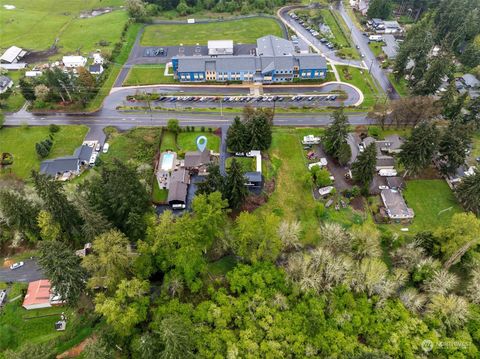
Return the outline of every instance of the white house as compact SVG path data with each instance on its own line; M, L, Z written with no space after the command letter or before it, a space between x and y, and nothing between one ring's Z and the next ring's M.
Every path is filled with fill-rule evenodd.
M86 65L87 61L86 57L80 56L64 56L62 60L63 63L66 68L72 68L83 67Z
M105 61L101 54L99 53L94 53L93 56L93 63L96 64L101 64L103 65Z

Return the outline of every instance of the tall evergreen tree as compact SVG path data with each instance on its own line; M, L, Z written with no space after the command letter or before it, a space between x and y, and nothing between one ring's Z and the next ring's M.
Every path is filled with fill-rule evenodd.
M16 230L25 233L31 240L38 238L39 232L39 228L37 224L37 217L40 210L39 206L34 202L26 198L17 192L2 190L0 193L0 217L3 217L6 221L8 225Z
M86 181L81 187L91 205L98 211L104 215L108 221L112 223L132 240L136 240L144 236L146 229L146 222L144 216L150 209L149 198L144 186L140 181L137 173L134 168L125 164L118 160L114 160L112 164L102 166L100 178L96 178L91 181Z
M228 201L229 206L234 209L238 209L243 203L248 193L248 191L245 186L246 181L242 167L238 161L234 158L231 163L229 168L227 170L227 176L225 182L225 196Z
M339 159L342 145L346 143L346 139L348 134L348 124L349 126L348 117L344 113L343 108L339 109L340 110L335 110L332 115L333 122L331 124L326 130L323 139L324 147L327 153Z
M408 172L414 175L418 174L423 169L429 166L438 147L438 143L439 133L434 124L423 121L413 129L411 135L402 146L402 150L399 155L399 160L405 167Z
M368 18L377 18L384 19L384 20L388 19L391 14L392 8L392 4L390 0L372 0L369 5L367 13Z
M442 54L435 57L429 61L428 69L423 75L422 79L416 83L413 89L413 93L419 95L430 95L435 93L438 89L442 83L445 76L450 76L452 72L452 61L451 57L447 54Z
M459 115L461 108L459 110L457 107L457 100L456 102L458 92L456 88L455 80L451 78L445 92L442 95L439 102L442 107L442 112L443 116L450 120L453 119Z
M227 148L234 152L247 152L251 150L248 145L247 130L245 125L241 122L240 117L236 116L232 124L228 129L227 134Z
M272 134L271 123L269 119L265 113L261 111L256 111L252 119L248 121L246 125L247 131L249 137L248 144L248 148L251 150L266 150L270 147L272 140Z
M478 216L480 216L480 171L477 167L474 174L466 177L462 180L461 184L457 187L456 192L459 201L463 206L466 210L474 212Z
M360 153L356 160L352 166L352 175L354 180L362 184L368 188L368 187L372 180L375 172L376 166L376 148L375 143L371 143L371 144L367 146L364 152Z
M224 179L220 172L220 167L216 164L209 164L207 169L208 174L203 182L199 183L197 193L200 194L209 194L217 191L223 193L224 193Z
M44 207L52 216L54 221L60 225L64 237L70 240L77 239L80 233L80 226L83 224L80 216L73 204L69 202L60 182L54 181L48 176L40 174L35 171L31 171L35 189L37 193L44 203Z
M439 144L440 157L442 160L442 164L441 169L444 174L451 174L455 173L456 169L465 163L466 157L466 151L471 140L471 135L468 126L460 124L456 121L452 121L441 137Z
M87 277L86 272L80 264L81 260L71 249L61 242L53 240L54 241L43 241L39 247L40 251L39 264L45 274L58 294L71 306L75 306L84 290Z

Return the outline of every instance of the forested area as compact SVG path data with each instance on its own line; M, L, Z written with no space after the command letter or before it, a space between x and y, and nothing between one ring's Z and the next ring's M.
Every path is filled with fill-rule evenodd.
M394 73L398 79L406 76L413 93L419 95L427 95L434 94L446 77L451 83L454 79L454 74L459 71L471 71L478 74L480 70L480 20L480 0L444 0L437 3L430 11L426 12L420 21L412 26L408 31L405 40L400 47L399 53L395 63Z

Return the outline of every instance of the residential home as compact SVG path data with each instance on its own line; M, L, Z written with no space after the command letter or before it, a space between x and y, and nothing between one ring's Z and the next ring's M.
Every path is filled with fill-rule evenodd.
M99 75L103 73L104 69L102 65L100 64L94 64L89 66L89 72L94 75Z
M93 64L98 64L103 65L105 62L105 60L100 53L94 53L93 56Z
M63 63L66 68L74 68L83 67L87 64L87 60L85 57L81 56L65 56L61 59Z
M466 73L468 74L464 74L460 79L461 81L465 86L465 88L470 89L480 88L480 81L472 74Z
M185 155L184 163L185 169L192 170L198 172L198 174L203 175L207 175L207 166L211 161L211 152L207 150L202 152L198 151L187 152Z
M408 207L402 195L399 191L392 189L386 189L381 191L381 196L383 203L385 207L385 214L391 221L399 223L407 223L411 221L414 217L414 211Z
M50 176L57 180L65 181L71 179L71 178L80 174L83 168L87 167L94 152L93 146L82 145L76 149L73 156L67 156L43 161L40 165L40 173Z
M2 75L0 75L0 94L2 94L6 92L12 87L14 83L13 82L9 77Z
M384 21L383 23L384 27L383 32L386 34L398 34L402 32L403 30L402 28L397 21Z
M246 181L245 185L250 188L259 188L261 189L263 185L263 180L262 173L257 171L253 172L246 172L245 175Z
M399 47L398 43L394 36L391 34L387 34L383 36L383 40L386 46L382 46L382 51L384 52L388 59L392 60L396 58L398 53Z
M174 207L179 205L183 207L187 204L187 200L188 186L190 183L190 175L188 171L184 168L179 168L172 172L170 179L168 196L167 200L170 206Z
M25 296L22 306L27 310L45 308L61 305L63 304L63 300L59 296L55 294L53 289L52 289L50 281L46 279L35 281L29 283L27 293Z
M466 164L457 168L457 169L454 174L447 175L445 178L450 188L453 189L457 187L462 181L465 177L473 175L475 173L474 170L475 168L472 166L468 167ZM438 166L441 163L437 163Z

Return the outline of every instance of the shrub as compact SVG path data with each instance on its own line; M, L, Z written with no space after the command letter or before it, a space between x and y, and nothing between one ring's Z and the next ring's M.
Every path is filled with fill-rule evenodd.
M317 218L323 220L327 218L328 218L328 212L324 204L325 203L318 203L316 207L315 208L315 214Z
M201 126L201 132L205 132L205 126Z
M58 125L54 124L50 124L49 127L49 132L51 133L55 133L59 132L60 128Z

